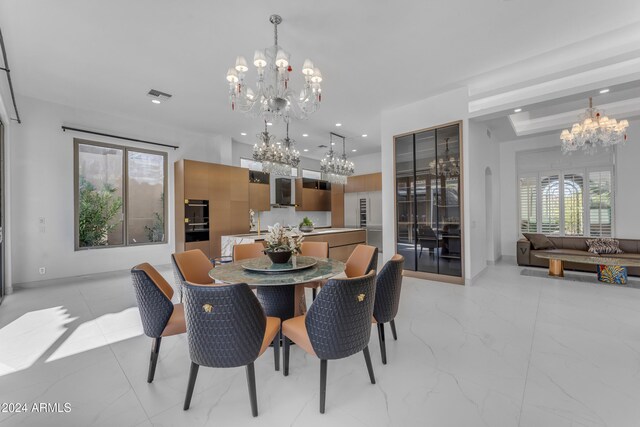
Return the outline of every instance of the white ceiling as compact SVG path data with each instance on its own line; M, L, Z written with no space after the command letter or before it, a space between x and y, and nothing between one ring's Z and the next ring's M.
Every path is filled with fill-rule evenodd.
M415 101L444 90L465 84L474 77L640 22L640 3L636 0L610 0L605 3L592 0L450 0L408 1L326 0L321 2L259 1L234 2L157 0L3 0L0 4L0 21L12 68L15 90L20 94L78 107L159 122L195 131L229 135L241 142L253 143L261 122L229 110L225 73L239 54L251 59L255 49L272 45L272 28L267 17L278 12L285 19L279 30L280 44L291 53L293 67L300 69L305 58L310 57L323 72L323 108L307 121L292 124L291 134L300 149L310 148L308 156L317 158L325 152L316 145L328 143L329 130L348 136L348 151L355 147L362 154L379 151L380 111ZM144 94L152 88L173 94L171 101L155 106ZM282 136L282 128L273 127L274 134Z

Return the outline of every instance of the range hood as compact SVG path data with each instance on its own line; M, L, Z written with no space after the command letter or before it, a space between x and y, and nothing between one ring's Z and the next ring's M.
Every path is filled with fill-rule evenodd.
M283 207L281 208L289 207L293 207L297 205L292 204L292 180L289 178L275 178L275 204L270 205L275 208Z

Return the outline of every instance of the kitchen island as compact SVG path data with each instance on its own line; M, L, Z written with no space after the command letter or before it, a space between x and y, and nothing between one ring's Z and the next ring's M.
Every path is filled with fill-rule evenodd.
M324 241L329 243L329 257L335 259L342 261L346 261L355 247L359 244L366 244L366 230L357 228L318 228L311 232L306 232L302 233L305 241ZM263 242L266 233L262 231L259 235L256 231L255 233L221 236L221 255L224 257L233 255L233 246L237 244Z

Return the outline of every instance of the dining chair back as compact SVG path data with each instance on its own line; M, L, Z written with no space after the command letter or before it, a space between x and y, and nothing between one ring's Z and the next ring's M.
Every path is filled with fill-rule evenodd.
M254 242L256 243L239 244L233 245L233 257L234 261L239 261L245 259L256 258L264 255L264 245L260 242Z
M345 269L345 273L348 278L360 277L365 275L372 270L377 273L378 248L374 246L360 244L356 246L346 262Z
M345 358L361 351L364 356L371 383L375 385L375 378L368 348L375 295L375 273L372 269L367 275L354 278L338 279L330 279L325 285L312 304L306 315L296 317L283 322L282 329L284 336L284 375L288 376L289 366L290 340L309 354L317 356L320 360L320 413L325 413L327 374L328 360Z
M274 360L277 371L279 367L279 343L280 319L272 317L267 318L258 300L246 283L215 286L204 286L186 283L184 289L188 347L192 363L184 406L185 410L189 408L199 366L222 368L246 366L246 370L253 417L258 415L254 362L268 347L271 342L274 347Z
M144 333L153 339L148 376L147 380L150 384L153 381L162 337L184 333L186 329L184 315L183 304L173 304L171 300L175 291L156 269L148 263L144 263L131 268L132 281L141 318Z
M182 286L186 282L203 285L206 284L211 284L215 281L209 277L209 273L214 267L209 258L199 249L194 249L183 252L172 254L172 262L176 276L180 279L180 283Z
M301 256L309 256L321 258L329 258L329 246L328 242L311 242L303 241L301 244Z
M357 278L343 279L331 279L327 282L310 307L305 319L305 324L312 347L319 358L327 360L344 358L362 351L369 343L375 295L375 272L371 271L366 275Z
M391 328L394 340L397 340L397 335L395 323L395 318L398 312L402 283L402 274L404 263L404 257L398 254L396 254L385 264L379 273L376 280L376 294L374 308L373 317L377 325L382 360L383 364L387 364L386 351L386 346L384 328L384 323L390 323Z

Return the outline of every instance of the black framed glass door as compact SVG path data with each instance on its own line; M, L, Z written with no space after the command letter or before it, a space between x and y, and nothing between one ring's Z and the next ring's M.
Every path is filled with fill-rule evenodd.
M453 125L402 136L395 139L397 252L405 257L405 269L409 270L442 275L462 277L461 176L460 147L460 124Z

